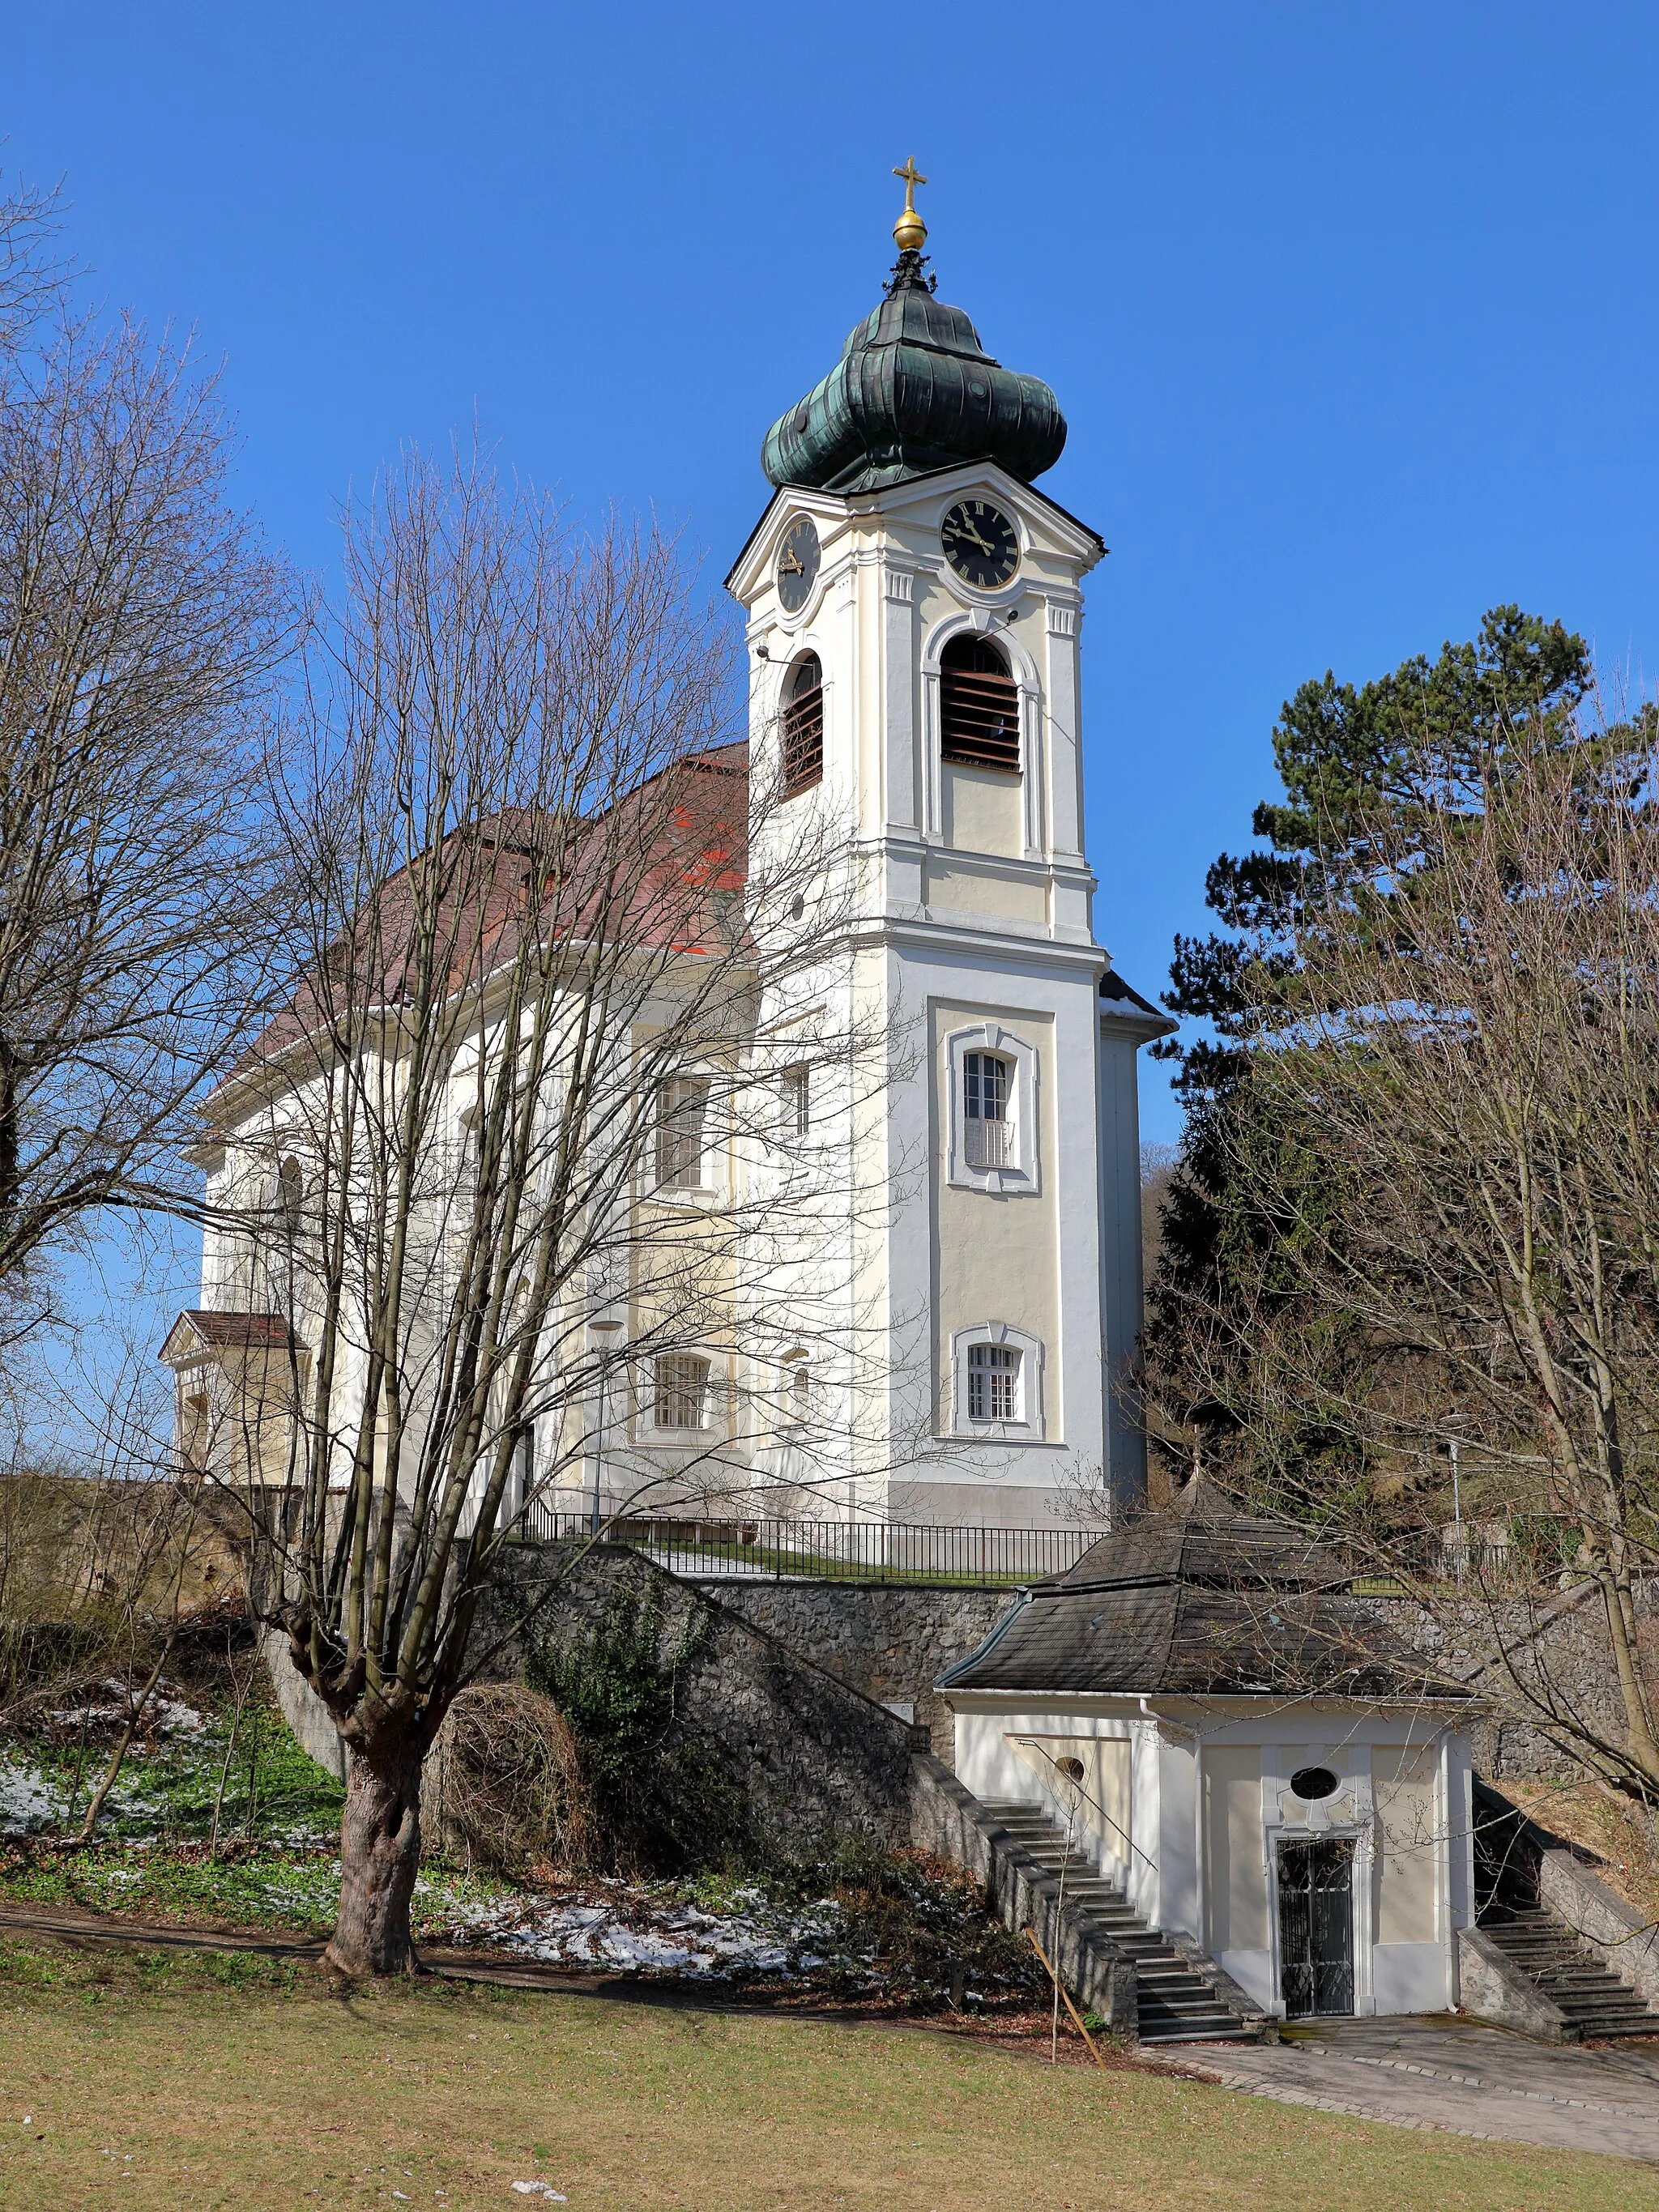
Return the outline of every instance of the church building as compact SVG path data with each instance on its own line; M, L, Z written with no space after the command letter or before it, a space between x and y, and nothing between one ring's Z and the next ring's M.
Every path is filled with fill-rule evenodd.
M1174 1025L1118 977L1097 935L1084 823L1083 582L1106 551L1097 533L1036 487L1067 435L1054 393L988 354L969 315L935 295L908 162L896 268L830 371L765 434L762 464L774 491L726 580L744 614L750 695L747 741L708 755L709 775L748 806L750 884L771 839L816 840L837 892L833 927L802 897L784 919L745 926L824 935L821 975L792 968L787 1005L757 997L753 1035L775 1059L793 1022L846 1030L864 1018L892 1043L890 1066L867 1110L842 1107L834 1158L858 1203L818 1212L801 1272L841 1286L834 1322L869 1382L806 1478L800 1434L732 1413L806 1395L806 1369L787 1367L789 1288L775 1259L732 1269L732 1319L701 1345L651 1349L636 1293L608 1319L575 1283L561 1343L593 1360L593 1328L617 1332L611 1370L550 1395L544 1426L526 1420L526 1474L510 1509L618 1510L680 1468L720 1466L722 1481L858 1520L1050 1530L1066 1497L1138 1498L1146 1474L1132 1383L1142 1305L1137 1052ZM317 1180L274 1043L210 1102L202 1305L180 1316L161 1352L176 1374L180 1455L233 1480L283 1480L290 1418L306 1402L318 1326L301 1287L284 1295L257 1249L259 1223L302 1237ZM772 1164L703 1109L708 1085L665 1084L657 1178L638 1204L764 1208ZM350 1436L349 1380L367 1362L336 1363L339 1435ZM459 1109L438 1139L463 1158L468 1139ZM479 976L477 1036L488 1035L489 976Z

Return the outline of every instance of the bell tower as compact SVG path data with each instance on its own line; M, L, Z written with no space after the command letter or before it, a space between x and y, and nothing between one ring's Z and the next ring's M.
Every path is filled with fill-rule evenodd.
M885 1099L855 1133L857 1187L890 1193L881 1230L855 1234L848 1267L886 1373L883 1407L860 1455L872 1473L854 1504L896 1517L1005 1527L1042 1526L1068 1486L1138 1495L1145 1467L1130 1387L1141 1296L1134 1052L1170 1025L1139 1000L1129 1009L1092 929L1095 882L1084 851L1079 654L1083 579L1106 550L1097 535L1033 485L1060 454L1067 430L1053 391L988 356L969 316L937 299L914 192L926 179L908 160L895 264L879 305L853 330L835 367L768 431L761 458L775 494L726 580L747 613L756 840L807 822L847 869L845 927L855 998L887 1007L896 1043Z

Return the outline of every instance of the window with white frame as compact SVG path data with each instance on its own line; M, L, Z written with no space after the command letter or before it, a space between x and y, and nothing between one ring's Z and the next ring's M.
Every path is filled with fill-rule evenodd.
M696 1431L704 1429L711 1364L708 1359L693 1354L678 1353L659 1356L654 1365L653 1412L653 1425L658 1431Z
M1045 1435L1042 1403L1043 1348L1039 1339L1002 1322L990 1322L958 1331L952 1339L949 1430L954 1434L1014 1441L1036 1441Z
M1031 1043L993 1021L952 1032L946 1039L948 1180L954 1184L1004 1194L1031 1194L1039 1189L1038 1054Z
M655 1140L657 1185L669 1191L705 1188L704 1169L709 1085L702 1078L679 1078L658 1085Z

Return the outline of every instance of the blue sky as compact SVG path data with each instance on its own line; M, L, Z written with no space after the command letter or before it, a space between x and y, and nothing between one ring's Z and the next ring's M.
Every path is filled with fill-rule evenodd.
M577 509L652 502L705 549L714 587L763 503L758 441L878 297L898 197L890 168L915 152L941 294L972 313L991 352L1055 386L1072 434L1044 489L1098 527L1114 552L1091 580L1085 645L1091 839L1103 940L1143 990L1163 983L1172 932L1202 926L1202 873L1270 785L1269 730L1288 690L1327 667L1361 678L1473 629L1486 605L1511 599L1586 630L1605 663L1644 676L1659 662L1654 405L1659 340L1653 104L1659 77L1659 10L1650 5L1237 5L865 8L432 3L88 4L5 9L0 102L7 164L68 185L73 240L107 301L198 329L240 421L243 495L301 562L329 560L334 502L406 439L441 440L475 415L512 466L563 489ZM1161 1073L1146 1068L1146 1133L1177 1133Z

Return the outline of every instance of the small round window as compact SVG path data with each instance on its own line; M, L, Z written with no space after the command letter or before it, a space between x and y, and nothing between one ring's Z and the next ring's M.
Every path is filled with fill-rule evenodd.
M1306 1802L1318 1802L1333 1795L1339 1787L1339 1777L1331 1770L1322 1765L1312 1765L1297 1770L1291 1776L1290 1784L1291 1793Z
M1075 1756L1065 1756L1055 1762L1059 1772L1068 1780L1079 1783L1084 1778L1085 1769L1082 1761Z

